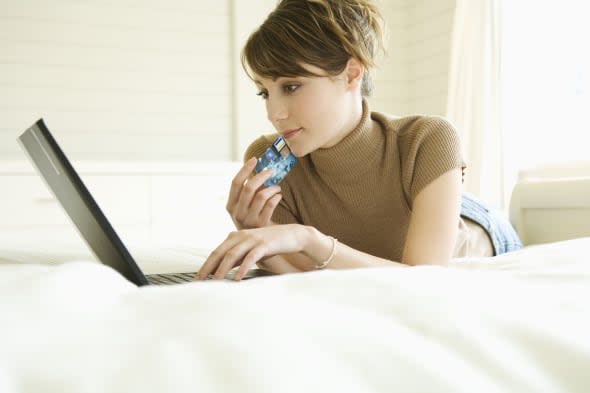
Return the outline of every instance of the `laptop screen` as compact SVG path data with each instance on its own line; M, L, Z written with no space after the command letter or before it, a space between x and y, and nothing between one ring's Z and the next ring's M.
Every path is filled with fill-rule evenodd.
M18 140L41 176L60 203L98 260L119 272L127 279L137 285L147 285L148 282L90 193L42 120L40 119L20 136Z

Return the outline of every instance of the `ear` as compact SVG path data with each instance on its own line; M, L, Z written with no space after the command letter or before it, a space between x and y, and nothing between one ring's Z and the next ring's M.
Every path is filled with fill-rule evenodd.
M360 89L361 84L365 69L364 65L357 59L352 57L348 60L345 72L347 79L347 90L354 90L358 88Z

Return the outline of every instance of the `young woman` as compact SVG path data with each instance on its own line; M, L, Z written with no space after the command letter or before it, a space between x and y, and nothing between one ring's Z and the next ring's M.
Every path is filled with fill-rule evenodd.
M254 264L276 273L298 272L327 268L339 269L384 266L401 267L425 264L447 264L451 258L461 256L491 256L521 248L520 240L508 222L484 206L482 202L462 192L462 174L465 167L458 135L452 125L441 117L421 116L398 117L370 111L366 98L371 92L370 70L375 64L375 57L382 48L382 19L376 6L369 0L283 0L248 40L241 55L244 68L257 86L258 94L265 101L268 118L279 134L283 135L298 163L279 186L261 187L271 171L252 175L257 159L278 135L262 136L251 144L245 154L245 163L232 182L227 208L238 230L232 233L211 253L196 278L203 279L210 274L219 279L235 266L241 265L235 277L238 281Z

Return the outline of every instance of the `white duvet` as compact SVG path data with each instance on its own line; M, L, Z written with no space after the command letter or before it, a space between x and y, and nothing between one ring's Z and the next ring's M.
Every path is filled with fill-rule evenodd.
M74 252L63 265L30 263L0 244L0 392L401 392L588 392L590 388L590 238L532 247L496 258L456 260L450 268L429 267L327 271L262 278L241 282L203 282L172 286L136 288L108 267L90 261L76 260Z

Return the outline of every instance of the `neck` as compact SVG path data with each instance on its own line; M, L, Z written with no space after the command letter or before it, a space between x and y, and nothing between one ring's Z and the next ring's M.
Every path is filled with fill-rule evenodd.
M335 138L328 142L323 148L330 148L334 146L344 139L348 135L358 127L361 120L363 116L363 97L359 96L353 98L350 108L351 108L348 118L344 123L342 128L342 132L338 134Z
M309 157L316 169L326 175L337 175L340 179L345 180L349 177L354 178L366 169L370 169L375 161L379 159L381 151L383 147L383 135L378 125L372 121L367 101L363 100L361 103L361 114L356 126L336 144L329 148L320 148L309 154Z

